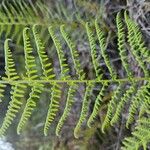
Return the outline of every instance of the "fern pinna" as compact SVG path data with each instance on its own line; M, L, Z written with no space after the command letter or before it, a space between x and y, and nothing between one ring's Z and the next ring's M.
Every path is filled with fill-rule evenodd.
M80 115L74 129L74 136L78 139L81 135L81 130L85 123L91 128L98 120L98 117L103 104L104 99L108 92L113 87L117 87L113 90L113 94L107 106L107 112L103 120L100 124L102 132L105 133L110 127L118 123L123 113L125 107L129 106L128 113L126 120L126 127L128 128L135 122L135 128L130 137L126 137L123 141L122 149L139 149L142 145L145 150L147 149L147 145L150 141L150 92L150 76L149 65L150 51L145 47L140 29L136 23L129 17L126 11L124 13L124 18L121 12L118 13L116 17L116 22L118 42L118 50L116 50L120 58L121 65L124 71L124 76L120 77L116 67L112 62L107 49L108 45L107 34L100 25L100 20L96 19L93 26L89 23L85 23L81 26L85 31L89 44L90 50L91 62L95 75L95 79L89 79L82 65L82 63L77 46L67 29L68 25L62 23L59 27L54 25L47 25L48 27L41 28L40 19L39 22L34 23L32 16L36 16L37 18L38 13L35 7L30 4L29 8L25 2L20 3L13 0L13 5L11 6L12 12L8 11L8 3L3 3L2 7L7 11L7 16L9 16L10 20L5 16L5 18L1 23L2 27L6 23L22 22L21 28L15 27L15 34L13 34L12 40L7 38L10 34L11 26L5 26L1 32L5 32L6 39L4 44L5 60L5 76L2 77L0 83L0 101L4 100L4 93L6 86L11 85L11 99L5 116L0 129L0 135L3 136L15 118L17 114L23 107L23 111L17 127L17 133L20 134L36 108L41 98L40 95L43 93L46 86L51 87L49 101L49 105L47 108L47 112L43 129L44 135L48 135L51 126L60 111L61 99L63 92L63 86L67 87L66 103L63 112L58 121L56 127L56 135L61 137L61 133L75 103L75 99L78 89L80 86L84 87L84 92ZM10 45L12 43L15 36L17 36L17 43L23 40L25 67L26 73L23 75L19 75L16 69L14 59ZM56 71L46 51L46 44L50 40L53 44L59 64L59 70ZM136 76L132 68L131 61L128 56L131 55L133 60L143 76ZM99 88L98 94L96 96L92 110L90 112L91 96L95 87ZM27 24L22 20L22 16L27 15L30 13L31 17L28 21L29 27L23 28L23 24ZM69 51L67 53L70 57L72 64L71 68L62 45L65 44ZM101 67L100 62L102 59L108 71L108 76L104 75L105 69ZM40 75L37 69L37 61L35 55L36 52L42 72ZM41 37L41 31L47 31L46 39L48 37L49 40L44 40ZM24 107L23 98L27 95L29 96ZM41 12L46 10L38 4L38 8ZM12 17L19 11L18 17L16 20ZM19 6L17 11L14 6ZM0 17L6 14L1 13ZM23 30L22 34L18 33ZM75 73L71 73L73 69Z

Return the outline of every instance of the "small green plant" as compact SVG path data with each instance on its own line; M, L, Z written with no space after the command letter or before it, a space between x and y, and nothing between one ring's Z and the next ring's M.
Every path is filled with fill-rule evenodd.
M103 102L103 98L107 93L108 88L113 84L117 84L117 88L114 91L108 106L107 113L101 127L103 134L111 126L112 126L119 122L119 119L123 113L123 109L128 102L129 108L126 124L127 129L131 124L136 123L135 129L132 133L131 137L127 137L124 139L122 148L127 150L132 149L137 149L142 146L146 150L148 144L150 140L150 79L149 77L150 73L149 69L150 61L150 52L144 45L144 43L140 29L136 23L129 17L126 11L124 13L124 18L120 12L117 14L116 21L118 41L118 50L122 67L124 68L125 74L124 78L120 78L117 73L117 69L112 63L107 51L107 47L108 45L105 33L99 24L100 20L96 19L93 26L86 22L83 26L87 35L90 48L90 53L93 67L95 74L95 79L87 79L79 57L79 53L75 44L66 30L68 24L63 24L56 28L55 25L47 24L49 33L47 34L51 39L55 47L57 53L60 70L59 76L56 76L52 63L50 63L49 58L45 50L45 44L47 40L45 41L40 37L39 26L41 26L40 21L37 22L38 14L36 10L45 11L46 7L37 3L38 9L31 4L28 7L24 1L20 2L14 1L13 5L4 2L2 6L5 11L0 13L0 16L2 20L0 23L3 27L3 32L10 35L10 31L13 25L14 25L15 30L22 29L17 26L22 26L24 32L17 32L17 44L23 35L23 40L26 75L20 76L16 70L11 49L9 43L14 41L7 37L4 44L5 60L5 76L3 76L0 82L0 98L3 99L4 95L4 90L8 84L11 85L11 98L5 118L0 129L0 135L3 136L13 121L23 104L22 99L24 96L27 88L31 89L17 128L17 133L20 134L25 125L31 116L40 98L40 94L43 92L44 88L47 83L51 88L51 94L49 106L45 119L44 130L44 135L48 134L51 124L54 120L59 110L62 91L62 84L67 84L68 88L66 103L62 116L60 118L56 127L56 136L60 135L64 124L68 117L71 109L74 104L74 99L77 89L82 83L85 87L85 92L83 97L82 106L79 119L74 130L74 135L76 138L80 137L80 133L83 123L87 120L87 126L91 129L97 117ZM69 48L71 57L75 71L74 78L71 74L69 65L67 62L62 46L62 42L58 37L56 33L58 29L61 37ZM89 98L96 84L100 84L99 92L95 100L92 112L88 119L90 100ZM143 77L136 77L131 67L129 60L129 54L132 55L139 69L143 72ZM36 60L34 55L35 47L33 47L33 42L34 42L38 56L42 69L42 76L39 76L38 71L36 68ZM98 56L100 54L109 72L109 79L105 78L102 68L100 66L100 61ZM99 54L97 54L96 43L98 41L100 49ZM29 16L30 13L31 17L25 22L22 16ZM37 23L33 22L29 24L29 21L33 16ZM139 114L138 119L135 119L135 114ZM27 27L23 27L22 24L31 25ZM19 12L16 20L14 19L17 12ZM6 12L8 16L4 16ZM125 46L128 45L129 49Z

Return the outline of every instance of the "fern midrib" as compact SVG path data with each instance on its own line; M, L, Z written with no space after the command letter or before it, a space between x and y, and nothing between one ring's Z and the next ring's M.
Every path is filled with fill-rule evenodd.
M37 25L48 27L51 25L51 22L54 27L54 25L58 26L61 24L59 23L66 25L66 24L71 26L73 29L78 27L79 26L83 28L85 27L79 22L68 22L61 20L53 19L49 22L44 20L45 19L42 19L36 22L35 21L33 22L29 21L31 22L27 22L26 20L21 22L22 21L16 22L0 22L0 26L8 25L11 26L15 25L20 26L28 26L26 25L32 26L36 24Z
M136 81L134 82L143 81L150 81L150 77L140 77L142 78L138 77L135 77L131 79L127 78L118 79L112 80L113 79L108 80L110 79L98 80L94 79L96 80L56 80L58 79L50 80L19 80L15 81L11 80L10 81L8 80L4 81L6 80L0 80L0 84L10 84L14 85L12 84L22 83L26 84L37 83L54 83L52 82L59 83L72 83L70 82L77 83L85 83L89 82L94 83L113 82L131 82Z

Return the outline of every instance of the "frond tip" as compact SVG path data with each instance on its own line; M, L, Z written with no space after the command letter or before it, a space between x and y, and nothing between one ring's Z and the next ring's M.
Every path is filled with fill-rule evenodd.
M19 75L18 77L17 72L15 68L15 63L13 59L12 53L9 47L9 41L11 41L11 39L6 39L4 44L5 58L5 73L6 77L3 77L3 80L15 80L19 79Z
M52 88L51 91L52 91L51 96L51 102L50 102L48 110L46 119L44 127L44 135L47 136L49 128L51 124L55 118L56 114L59 110L60 105L59 107L59 105L61 97L61 87L58 83L54 83Z

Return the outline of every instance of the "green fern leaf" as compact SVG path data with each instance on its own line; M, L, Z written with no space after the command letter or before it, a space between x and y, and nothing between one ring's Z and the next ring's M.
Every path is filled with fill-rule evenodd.
M12 86L11 96L11 100L9 104L7 112L1 127L0 130L0 134L1 136L4 135L9 126L13 123L12 122L16 116L16 112L17 114L19 110L20 109L22 104L21 100L24 96L26 85L19 84L15 84L17 85Z
M147 85L144 85L141 87L140 88L134 97L130 106L128 118L126 123L126 127L130 126L128 125L132 123L134 119L134 115L139 107L141 106L139 105L143 103L141 102L145 100L146 93L148 93Z
M78 51L76 50L76 46L75 45L71 40L69 37L69 36L65 30L65 25L61 25L60 28L61 33L63 37L67 43L70 49L71 55L75 69L78 76L80 80L84 79L85 77L85 72L84 74L82 67L81 69L81 64L80 64Z
M128 42L131 48L131 53L134 55L135 59L140 67L140 69L141 67L144 73L145 77L149 77L149 73L146 66L145 65L141 57L140 58L139 50L137 48L137 44L135 38L133 37L137 35L134 35L134 33L132 29L132 22L128 16L126 11L125 13L125 20L127 25L128 31L128 37L127 35L128 39Z
M88 127L91 127L92 122L94 122L94 120L98 114L99 112L102 101L102 99L104 95L106 88L107 90L108 84L107 82L104 82L102 88L99 93L95 101L94 107L92 113L89 118L87 122Z
M122 94L121 95L122 91L123 85L122 83L119 83L119 85L116 90L115 90L110 102L108 105L107 113L105 118L102 124L102 130L103 134L105 131L104 131L110 124L110 122L113 117L114 111L117 106L117 102L120 101L118 99L120 98Z
M19 79L19 75L18 77L16 70L15 69L15 62L13 60L12 54L10 48L9 47L9 43L10 39L6 39L4 44L5 56L5 73L6 77L1 78L4 80L9 80L7 81L11 80L15 80Z
M58 112L59 108L59 104L61 97L61 86L57 83L53 83L53 86L51 92L52 90L51 96L51 100L48 111L45 124L44 127L44 135L47 136L49 128L55 117L57 112Z
M131 79L133 76L133 74L129 66L129 64L127 58L128 58L125 46L125 30L124 25L121 19L121 14L120 12L117 14L116 21L118 32L118 46L119 52L123 67L124 67L129 79Z
M33 53L32 48L30 41L30 39L28 33L29 28L25 28L23 31L23 37L24 45L25 61L25 67L27 71L26 72L26 73L28 80L34 80L38 78L37 74L37 70L35 68L36 66L35 59L32 53Z
M67 99L65 108L61 117L59 120L59 121L56 128L56 135L59 136L60 134L60 132L62 128L64 123L69 115L69 113L71 109L74 102L73 98L74 100L74 95L76 91L77 87L78 86L74 83L69 83L69 86L71 87L69 87Z
M7 112L1 127L0 130L0 134L1 136L5 134L6 131L16 116L16 114L19 110L22 104L21 99L24 95L25 90L26 86L27 85L16 84L12 84L11 96L11 100L9 104ZM5 56L5 73L7 77L3 78L4 80L8 80L10 82L12 80L16 80L20 77L17 74L15 67L15 64L13 60L11 51L10 51L8 43L11 40L7 39L4 44ZM2 87L5 87L5 85L2 85Z
M107 67L108 67L108 69L112 78L112 79L116 79L116 74L114 70L114 68L112 68L110 60L106 51L107 47L106 48L107 44L106 46L106 41L104 33L102 30L102 28L101 30L98 24L98 22L99 21L95 20L95 26L97 35L101 50L102 56L103 57Z
M18 124L17 131L17 132L19 135L21 131L27 122L33 111L36 106L37 101L40 99L40 94L42 93L43 85L44 84L34 84L31 90L31 92L29 98L30 99L28 99L26 104L22 115L20 120Z
M64 80L66 80L70 78L69 72L69 68L67 62L66 64L66 59L63 52L60 41L58 39L55 35L54 31L52 26L49 27L49 32L51 36L53 41L56 48L59 59L59 62L61 70L61 77L60 78Z
M25 124L31 115L33 111L36 106L37 100L39 100L40 96L40 95L42 92L43 84L39 84L33 83L29 86L33 87L31 88L31 92L26 104L22 115L17 128L17 132L19 135L21 130L25 125ZM35 67L36 67L35 59L33 55L32 57L32 49L29 36L28 33L29 28L25 28L23 31L24 48L25 58L25 66L26 70L27 80L33 80L38 79L37 71Z
M133 21L130 19L130 25L134 33L134 36L133 36L135 40L135 42L137 45L136 49L140 54L141 58L143 58L145 62L149 62L150 63L148 60L148 59L150 56L150 50L149 52L148 48L145 47L145 44L143 39L142 34L138 25L139 24L137 24Z
M128 150L136 149L138 150L142 145L144 150L148 149L147 148L147 145L145 144L148 144L150 140L150 118L144 118L146 117L142 118L138 121L138 124L135 129L132 133L133 137L129 137L125 138L123 142L124 146L123 149L130 149Z
M49 59L47 55L46 56L45 48L40 38L40 35L38 34L37 27L35 24L32 29L34 36L37 48L38 53L42 67L43 71L43 75L44 75L46 80L49 80L54 78L55 76L53 72L52 64L50 62L49 64Z
M119 119L123 108L125 106L125 102L126 104L131 98L129 97L133 95L131 94L134 94L136 92L137 88L136 87L137 85L133 83L132 84L129 88L130 89L127 89L123 96L124 97L121 97L119 104L118 104L114 115L111 121L111 125L113 125L117 122L118 122Z
M85 94L84 95L82 107L80 115L80 117L74 130L74 134L75 138L78 138L78 135L81 129L82 124L86 119L88 111L89 97L93 89L93 85L94 87L93 83L88 82L86 86Z
M96 74L96 78L100 80L102 78L102 74L100 73L101 71L99 67L99 62L97 57L99 56L97 56L96 43L94 38L94 34L90 28L87 22L86 25L86 30L88 37L90 45L91 51L91 55L94 68Z

